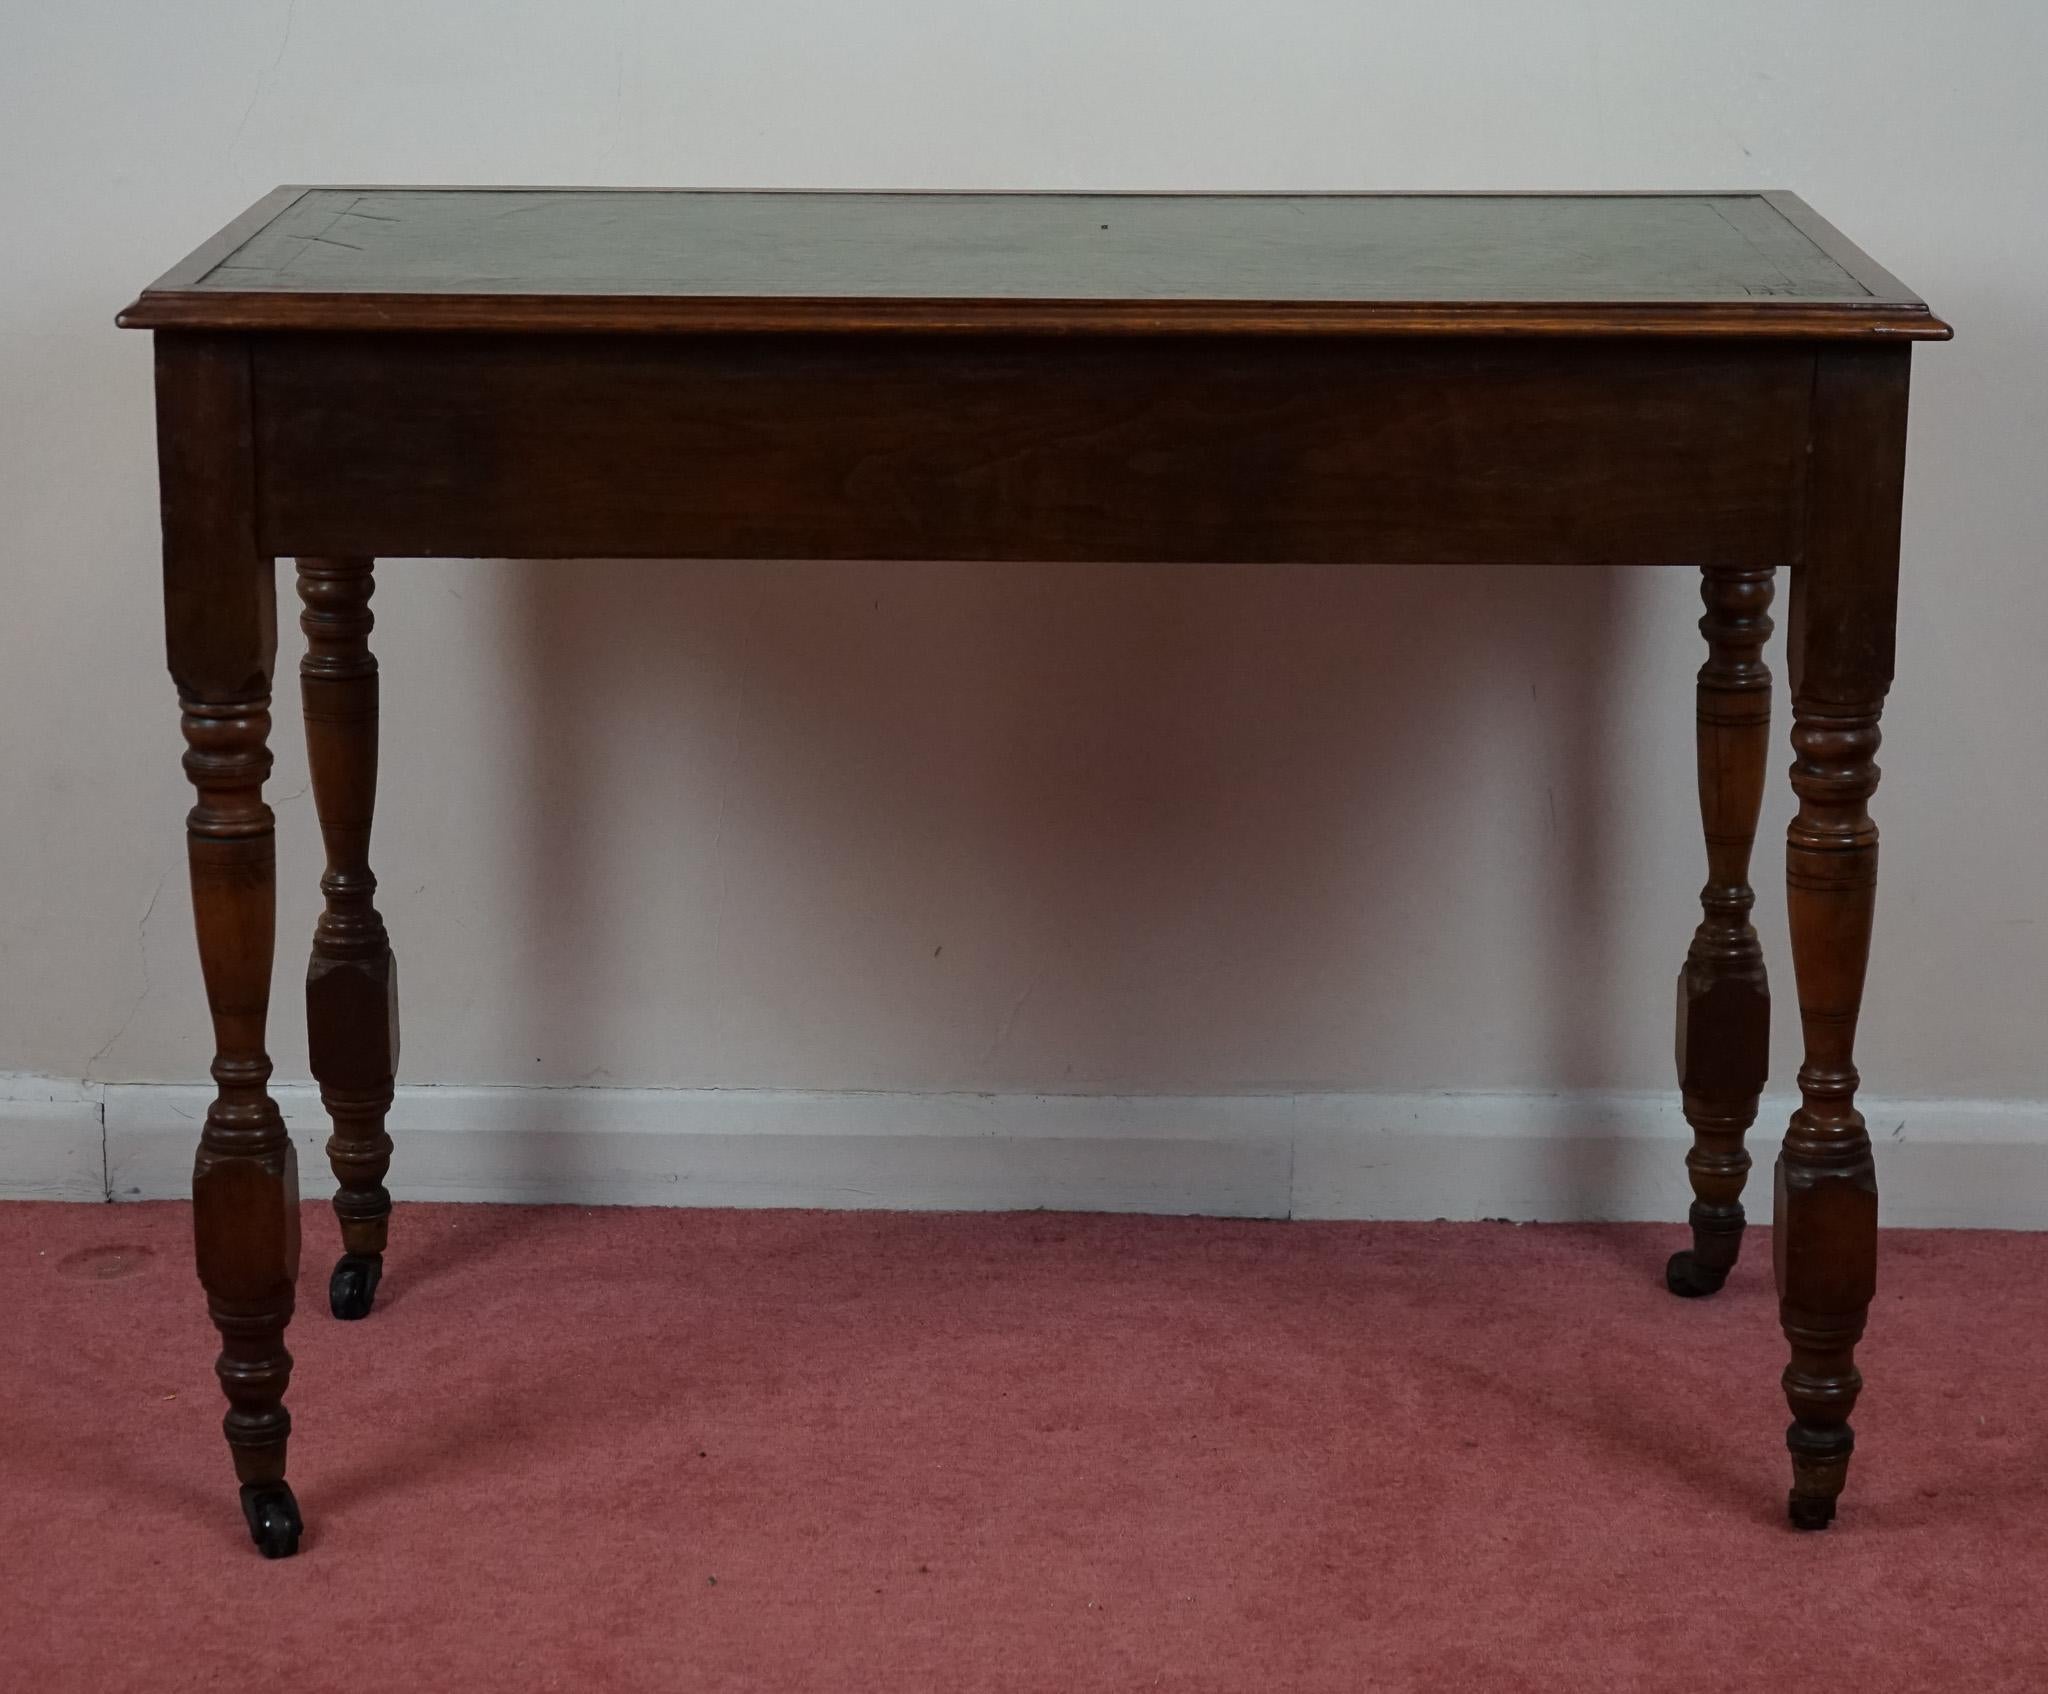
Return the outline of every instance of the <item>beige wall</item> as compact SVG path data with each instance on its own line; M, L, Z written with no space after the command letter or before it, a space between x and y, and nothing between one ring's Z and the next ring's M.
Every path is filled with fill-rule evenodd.
M1687 573L597 564L395 563L378 597L390 735L376 860L403 969L408 1082L1114 1091L1663 1088L1669 1075L1670 988L1702 877L1689 752L1694 589ZM110 327L134 288L276 181L614 182L847 186L1794 186L1931 298L1961 336L1918 354L1900 666L1878 803L1886 860L1863 1068L1887 1096L2048 1097L2043 876L2048 370L2047 12L2032 0L1969 5L1942 19L1888 0L1567 3L962 4L752 5L78 4L0 4L0 772L0 1070L105 1081L199 1079L207 1045L182 877L180 743L159 653L147 340ZM294 694L279 698L280 1075L305 1074L295 1000L318 874ZM1773 786L1759 916L1789 1005L1776 856L1789 796Z

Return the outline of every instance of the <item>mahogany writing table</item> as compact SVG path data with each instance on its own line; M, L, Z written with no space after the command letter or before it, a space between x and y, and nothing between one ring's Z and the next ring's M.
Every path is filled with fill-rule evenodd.
M1873 1290L1877 1196L1852 1055L1875 897L1878 718L1892 676L1910 344L1950 334L1922 303L1792 195L950 195L466 189L281 188L142 294L119 321L154 331L169 663L185 715L189 859L218 1086L193 1175L198 1269L222 1344L227 1434L253 1539L271 1557L296 1551L301 1516L284 1476L298 1213L294 1152L268 1087L265 1029L274 944L273 818L263 801L275 639L274 559L295 555L307 651L300 668L315 801L328 858L307 986L311 1062L330 1116L343 1254L329 1287L336 1316L367 1315L382 1269L397 1028L393 961L368 861L377 756L378 687L369 604L376 556L672 557L1691 566L1704 574L1697 756L1709 880L1678 986L1678 1073L1691 1128L1692 1244L1666 1267L1675 1294L1715 1292L1739 1253L1748 1129L1765 1079L1769 995L1747 877L1767 758L1774 571L1789 567L1794 818L1786 847L1790 928L1804 1042L1798 1107L1777 1165L1773 1242L1788 1365L1793 1524L1830 1522L1851 1455L1855 1352Z

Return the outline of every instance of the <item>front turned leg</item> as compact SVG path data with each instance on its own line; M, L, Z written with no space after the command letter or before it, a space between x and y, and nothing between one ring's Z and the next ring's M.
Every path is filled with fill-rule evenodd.
M299 559L300 624L309 644L300 671L312 786L326 852L323 911L316 926L307 981L309 1059L333 1128L326 1148L338 1186L334 1202L344 1250L329 1282L330 1309L336 1318L358 1319L370 1313L382 1271L391 1201L384 1183L393 1150L384 1124L393 1098L398 1042L395 963L374 897L377 884L368 862L377 776L379 695L377 662L369 647L374 568L370 559Z
M206 1115L194 1166L193 1213L198 1273L222 1344L215 1367L230 1406L224 1421L249 1533L266 1557L287 1557L298 1548L302 1519L284 1474L291 1421L283 1403L293 1364L283 1339L293 1311L299 1252L298 1188L294 1149L267 1086L272 1067L265 1047L275 928L274 823L261 791L271 768L269 708L276 646L275 565L256 540L249 347L235 336L159 334L155 351L168 665L181 702L186 772L198 795L186 824L198 949L214 1034L216 1096Z
M215 1367L230 1406L224 1422L251 1537L268 1558L294 1554L301 1534L300 1510L284 1477L290 1418L282 1403L293 1365L283 1337L292 1315L299 1255L296 1155L277 1107L266 1090L272 1067L264 1046L274 945L275 880L273 819L260 791L270 769L268 697L236 702L182 701L187 773L199 792L188 818L188 850L199 951L216 1037L212 1075L219 1089L203 1126L192 1182L198 1271L223 1345Z
M1804 1053L1797 1081L1802 1101L1792 1117L1776 1172L1773 1246L1781 1322L1791 1353L1782 1381L1793 1419L1786 1434L1794 1471L1787 1512L1798 1529L1823 1529L1834 1517L1855 1443L1850 1419L1863 1383L1854 1358L1875 1288L1878 1206L1871 1144L1855 1101L1859 1078L1853 1054L1874 918L1879 840L1868 804L1878 784L1879 719L1893 673L1908 349L1827 350L1818 356L1806 558L1794 569L1790 645L1794 706L1792 784L1799 802L1787 844L1788 905Z
M1849 1420L1863 1382L1853 1359L1875 1288L1877 1194L1871 1146L1855 1097L1859 1081L1852 1054L1874 914L1878 836L1866 805L1878 782L1879 701L1854 707L1801 700L1795 704L1793 784L1801 802L1787 839L1788 906L1806 1053L1798 1078L1802 1102L1791 1121L1776 1172L1774 1250L1782 1322L1792 1353L1783 1381L1794 1420L1786 1435L1795 1471L1788 1512L1797 1528L1823 1528L1832 1520L1855 1442Z
M1688 1214L1694 1245L1672 1256L1666 1267L1666 1286L1675 1294L1692 1298L1718 1292L1737 1260L1745 1223L1741 1194L1752 1162L1743 1142L1756 1114L1768 1067L1769 990L1761 944L1749 916L1755 901L1748 869L1763 792L1771 706L1771 678L1761 652L1772 630L1773 568L1707 567L1703 574L1701 631L1709 647L1697 684L1697 749L1699 798L1709 876L1701 894L1702 916L1678 980L1677 1061L1684 1112L1695 1138L1686 1162L1695 1198Z

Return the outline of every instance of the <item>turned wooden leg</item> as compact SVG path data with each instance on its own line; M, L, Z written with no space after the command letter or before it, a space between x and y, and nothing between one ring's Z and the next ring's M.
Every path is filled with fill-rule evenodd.
M187 697L181 701L187 745L184 766L199 795L188 817L188 850L199 952L217 1040L212 1075L219 1089L202 1131L192 1184L198 1269L223 1346L215 1367L231 1407L224 1421L252 1537L270 1557L295 1552L300 1529L297 1509L284 1477L290 1418L282 1403L292 1365L283 1337L293 1311L299 1252L297 1172L294 1149L266 1085L272 1069L264 1044L274 944L275 873L273 818L260 793L270 768L268 699L216 703Z
M1719 1291L1737 1260L1745 1221L1740 1199L1751 1162L1743 1137L1755 1119L1768 1065L1769 991L1761 944L1749 916L1755 901L1748 870L1763 790L1771 703L1771 679L1761 651L1773 628L1769 614L1775 574L1771 568L1708 567L1703 574L1701 631L1709 646L1697 685L1698 786L1709 876L1700 896L1703 914L1678 980L1676 1054L1684 1113L1695 1137L1686 1162L1695 1197L1689 1215L1693 1246L1672 1256L1666 1268L1667 1287L1676 1295L1696 1297Z
M1855 1101L1859 1080L1853 1054L1874 914L1879 839L1867 805L1878 783L1879 716L1892 677L1906 392L1906 349L1819 355L1807 557L1794 572L1790 642L1794 706L1792 783L1799 801L1787 848L1788 905L1804 1048L1798 1083L1802 1103L1792 1117L1776 1172L1774 1254L1781 1320L1792 1354L1782 1380L1793 1417L1787 1436L1794 1471L1788 1513L1799 1529L1822 1529L1833 1519L1854 1445L1850 1417L1863 1384L1854 1356L1874 1291L1878 1212L1871 1144Z
M300 670L313 791L326 851L325 908L316 925L307 982L309 1058L333 1127L326 1149L338 1186L334 1202L344 1249L329 1282L330 1309L337 1318L357 1319L370 1313L381 1273L392 1201L384 1185L393 1147L384 1125L392 1101L398 1046L395 963L374 897L377 882L368 863L378 759L378 670L368 639L375 620L368 603L374 588L372 560L307 558L297 561L302 627L309 645Z
M199 956L214 1029L216 1096L207 1114L194 1166L193 1203L197 1267L223 1345L215 1367L230 1406L224 1421L251 1538L271 1558L297 1551L301 1515L284 1476L290 1419L282 1403L293 1364L283 1338L293 1310L299 1248L297 1179L293 1147L266 1085L272 1069L265 1045L275 926L274 820L261 794L270 766L268 709L275 650L275 563L257 552L250 501L247 355L230 337L159 336L157 364L168 658L183 711L184 767L198 794L186 824Z

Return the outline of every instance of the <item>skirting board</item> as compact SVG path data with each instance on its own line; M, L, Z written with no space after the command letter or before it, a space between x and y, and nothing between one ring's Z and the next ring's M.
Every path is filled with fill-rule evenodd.
M95 1085L44 1077L0 1073L0 1199L103 1200L108 1197L104 1158L102 1089Z
M1681 1159L1690 1139L1674 1097L1662 1094L1267 1094L1191 1097L523 1088L402 1087L390 1121L398 1148L391 1186L400 1200L987 1210L1059 1209L1269 1217L1558 1221L1682 1220L1689 1193ZM194 1145L212 1090L188 1085L70 1083L0 1076L0 1198L117 1199L185 1197ZM1865 1109L1877 1143L1884 1222L1897 1226L2048 1228L2048 1102L1871 1101ZM300 1083L275 1090L300 1150L304 1192L325 1192L325 1122L314 1088ZM1770 1210L1768 1163L1791 1102L1769 1098L1751 1140L1759 1163L1747 1197L1759 1218Z

